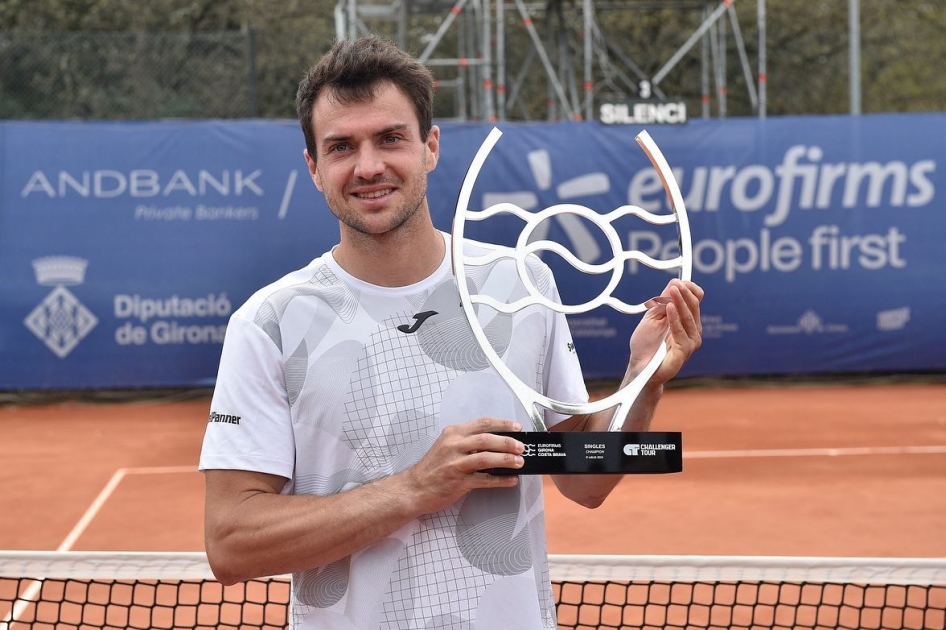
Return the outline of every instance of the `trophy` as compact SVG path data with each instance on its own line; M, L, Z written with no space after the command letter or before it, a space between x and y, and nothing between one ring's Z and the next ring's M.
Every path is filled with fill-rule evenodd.
M650 298L639 303L629 304L613 295L630 260L666 272L676 269L678 278L689 281L692 271L692 246L688 221L682 195L666 160L648 133L643 131L635 137L661 179L672 214L655 214L636 206L624 205L605 215L577 204L558 204L536 212L529 212L511 203L499 203L482 210L469 210L469 203L473 187L486 158L503 133L495 127L484 141L470 165L460 191L452 228L452 266L457 282L462 310L477 342L489 362L524 407L532 423L532 431L505 433L525 444L521 469L489 469L492 474L651 474L680 472L682 468L682 440L679 432L621 432L626 414L667 354L666 335L642 370L620 389L607 397L586 403L572 403L551 399L523 382L504 362L490 342L477 314L477 308L487 307L499 313L510 314L535 304L568 315L586 313L605 304L623 314L640 314L651 308L662 308L670 299L661 297ZM605 289L594 299L577 305L559 303L549 299L536 288L528 277L526 259L537 251L553 251L580 272L586 274L612 274ZM594 224L605 234L613 252L612 260L601 264L589 264L579 259L560 243L542 239L530 240L539 224L559 215L576 215ZM612 222L629 214L654 225L676 225L680 256L660 261L638 251L626 250ZM515 215L526 222L515 247L478 257L464 255L464 227L468 221L481 221L503 213ZM471 293L466 278L468 269L493 263L500 257L514 258L519 277L529 296L505 304L488 295ZM614 408L608 431L586 432L552 432L545 426L541 408L567 415L586 415Z

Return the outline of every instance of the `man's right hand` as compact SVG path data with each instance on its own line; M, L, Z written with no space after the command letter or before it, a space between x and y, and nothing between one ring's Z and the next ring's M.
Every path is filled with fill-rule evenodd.
M518 476L495 476L480 471L494 467L521 468L523 445L513 438L497 436L493 432L522 430L518 424L509 420L481 418L446 428L419 462L401 473L327 496L280 494L286 479L257 472L223 469L206 471L205 544L209 560L218 579L226 585L264 575L278 575L326 565L367 547L387 536L418 516L438 511L453 504L471 490L478 488L502 488L518 485Z
M406 478L415 490L422 513L432 513L451 505L472 489L515 487L518 483L518 475L501 476L488 474L482 471L493 468L520 468L523 464L522 454L524 447L522 443L510 437L498 436L497 432L521 432L521 425L511 420L484 417L445 428L433 445L418 463L404 472Z

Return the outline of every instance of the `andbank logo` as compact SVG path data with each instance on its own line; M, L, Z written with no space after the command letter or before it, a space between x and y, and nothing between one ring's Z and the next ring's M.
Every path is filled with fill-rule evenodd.
M594 236L578 216L567 214L560 214L540 224L532 234L530 242L547 238L552 221L558 222L571 243L571 250L582 262L591 263L600 258L601 250ZM555 190L558 200L565 201L591 195L607 193L610 189L610 182L607 172L592 172L566 181L556 186ZM528 152L527 159L537 188L541 191L551 190L552 185L552 166L549 152L544 149ZM503 202L512 203L525 210L533 210L539 207L539 196L534 191L499 192L484 193L482 203L484 208Z
M25 318L24 325L61 359L66 357L75 347L98 323L97 318L65 287L83 284L88 261L80 258L65 256L52 256L33 260L32 263L37 283L42 286L53 286L54 290Z

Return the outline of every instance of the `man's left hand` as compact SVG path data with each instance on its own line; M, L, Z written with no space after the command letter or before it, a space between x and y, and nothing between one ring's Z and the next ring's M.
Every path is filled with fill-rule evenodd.
M675 376L689 358L702 344L702 327L700 317L700 303L704 295L703 289L694 282L673 279L660 295L669 298L670 302L665 305L658 305L649 309L631 336L630 344L632 371L639 372L652 357L658 346L664 339L666 333L667 352L666 356L650 380L650 385L662 385Z

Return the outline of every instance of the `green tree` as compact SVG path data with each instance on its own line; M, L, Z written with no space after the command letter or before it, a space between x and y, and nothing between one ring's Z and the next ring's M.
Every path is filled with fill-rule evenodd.
M2 0L0 10L0 118L39 118L294 117L293 98L301 73L329 47L335 36L334 0L152 0L146 3L127 0ZM861 0L862 112L943 111L946 101L946 5L944 0ZM767 115L842 114L850 111L848 0L767 0ZM594 85L597 100L635 92L640 77L653 77L720 3L602 2L596 8L598 27L606 47L595 56ZM545 120L550 114L549 98L557 100L520 15L507 4L505 60L510 119ZM548 0L545 5L531 4L531 19L572 100L583 102L581 1ZM467 102L466 117L482 117L477 100L468 96L483 89L475 69L445 65L432 67L440 82L435 112L438 117L457 117ZM704 67L698 42L656 86L666 97L686 99L694 116L702 107ZM405 47L418 54L450 15L450 0L411 0ZM726 116L755 116L730 25L726 19ZM436 54L447 57L468 55L481 35L469 3L444 36ZM758 50L757 0L736 0L735 6L756 85ZM710 107L713 117L722 113L710 72ZM393 23L380 21L368 25L392 37L397 33Z

